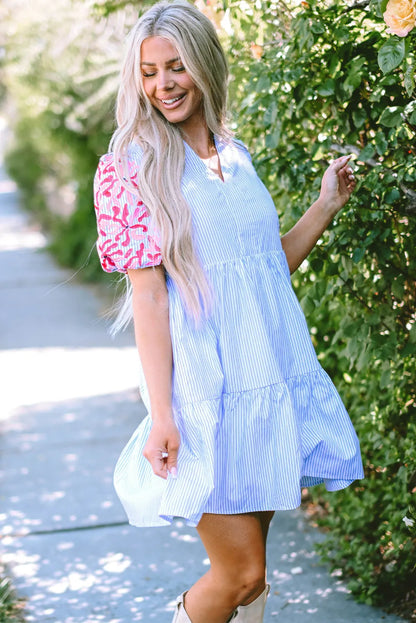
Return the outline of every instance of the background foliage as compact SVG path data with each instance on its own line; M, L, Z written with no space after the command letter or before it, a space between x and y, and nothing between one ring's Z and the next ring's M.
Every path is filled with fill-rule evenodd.
M290 226L317 196L322 169L332 157L344 153L354 153L358 184L355 196L294 279L323 365L334 378L348 406L362 444L366 479L343 492L324 496L330 512L322 522L331 529L321 550L327 560L351 577L350 588L367 603L405 602L415 588L415 534L402 522L416 496L415 355L416 351L415 294L416 263L413 248L416 231L416 175L415 158L416 102L414 96L415 37L411 33L406 42L386 33L379 3L360 2L354 3L305 1L288 13L281 2L258 2L254 5L228 2L234 31L232 40L236 117L243 138L255 151L258 170L274 196L284 230ZM397 56L396 47L404 51Z
M321 362L330 373L346 402L362 443L366 479L341 492L329 495L318 489L310 493L327 511L319 521L330 529L320 552L335 568L341 568L354 594L371 604L395 605L410 617L415 596L416 529L402 518L414 518L416 487L416 345L415 300L416 168L415 163L416 105L414 88L416 28L405 39L388 34L382 16L387 1L284 0L199 0L195 3L215 21L229 54L232 76L230 87L231 123L255 156L256 167L274 197L284 232L318 196L320 177L330 159L344 153L353 153L358 183L354 197L295 276L293 282L301 300ZM92 207L91 184L98 156L105 151L113 126L113 106L123 34L138 14L130 2L96 2L55 0L52 8L45 0L38 0L31 9L13 1L13 12L7 0L3 8L11 24L0 76L12 99L16 118L15 143L8 157L8 168L20 184L26 203L51 230L54 250L61 262L82 268L85 279L101 275L95 253L84 267L95 238L95 223ZM51 19L43 21L42 1Z
M9 96L9 102L15 122L14 127L15 141L7 157L7 165L10 173L17 180L23 196L23 202L50 231L52 249L60 262L81 270L85 279L101 276L95 254L87 261L96 238L95 216L91 206L91 188L97 161L97 154L105 153L113 127L114 95L116 91L125 31L135 18L136 12L130 8L102 20L102 9L88 0L55 0L52 6L48 0L38 0L28 5L25 0L4 0L0 30L0 36L5 42L2 77Z

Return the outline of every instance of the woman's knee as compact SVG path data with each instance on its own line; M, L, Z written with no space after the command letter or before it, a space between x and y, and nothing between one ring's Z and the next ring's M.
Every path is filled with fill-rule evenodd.
M261 523L258 516L254 514L232 516L204 516L199 525L198 530L205 546L211 562L211 572L210 577L221 594L224 602L235 607L246 602L260 594L265 587L265 567L266 561L264 536Z
M228 592L230 603L235 607L250 601L258 596L264 589L266 584L265 573L265 566L259 564L247 563L245 566L237 566L233 570L232 574L223 583L223 587Z

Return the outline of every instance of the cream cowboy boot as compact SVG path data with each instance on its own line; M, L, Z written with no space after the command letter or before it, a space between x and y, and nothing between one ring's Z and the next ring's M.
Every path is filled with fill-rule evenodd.
M265 590L251 603L246 606L239 605L229 621L233 623L263 623L264 612L268 594L270 590L270 585L267 584Z
M263 623L263 618L267 597L270 590L270 585L267 584L265 590L251 603L246 606L239 606L235 611L227 623ZM177 598L177 604L172 623L192 623L184 607L184 599L186 592Z
M184 599L186 592L182 594L177 598L177 603L174 616L172 622L173 623L192 623L188 615L185 610L184 605Z

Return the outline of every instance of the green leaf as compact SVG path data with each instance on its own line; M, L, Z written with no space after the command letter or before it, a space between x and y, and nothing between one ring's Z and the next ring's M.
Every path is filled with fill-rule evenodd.
M347 318L341 325L341 329L344 336L349 337L355 337L359 328L360 323L356 321L349 321ZM354 348L355 344L351 344Z
M261 92L262 91L268 91L270 88L271 84L269 76L266 74L261 74L261 75L258 81L257 80L256 89L257 93Z
M302 17L297 21L297 24L295 24L295 28L298 32L297 41L298 48L301 52L305 46L308 50L312 46L314 42L312 33L310 29L309 20Z
M321 34L325 32L325 26L320 22L313 22L310 28L313 33L316 34Z
M280 138L280 128L276 128L273 132L268 132L266 135L265 140L265 144L267 148L272 149L276 149L279 144Z
M330 260L326 262L325 267L325 271L326 275L331 276L337 275L339 271L338 262L331 260Z
M277 113L277 103L276 101L272 101L271 105L265 111L263 119L265 126L268 126L273 125L276 119Z
M405 290L405 286L403 278L402 279L396 278L392 283L391 289L394 296L397 300L401 301L404 295Z
M410 98L415 88L415 70L413 65L410 61L407 65L404 77L404 85L407 93Z
M369 98L368 98L370 102L379 102L383 96L384 96L385 92L381 85L379 83L378 86L374 88L374 90L370 93Z
M349 73L344 85L349 85L355 88L357 88L361 83L363 72L363 66L366 62L366 58L358 57L351 66Z
M374 11L378 17L382 17L384 12L385 12L388 0L370 0L370 9Z
M241 105L242 109L245 108L253 106L257 96L256 92L254 90L248 94L242 101Z
M335 90L335 82L333 79L329 78L324 83L319 86L317 90L320 95L323 96L328 96L334 94Z
M361 369L367 368L371 358L371 353L365 346L364 348L360 348L360 353L357 360L356 365L358 370L363 370Z
M318 257L314 257L310 262L310 265L312 270L317 273L321 272L324 266L324 263L322 259Z
M314 310L315 308L315 304L312 298L308 295L303 298L301 302L304 314L307 316L311 314Z
M401 352L401 356L404 358L405 357L412 356L412 357L416 356L416 344L415 344L410 341L408 341L406 345L404 347Z
M380 131L376 134L375 139L376 149L377 153L381 156L381 155L385 154L388 148L388 143L383 132L381 131Z
M359 160L357 161L365 162L371 159L375 154L375 150L372 144L368 143L359 154L357 158Z
M337 41L348 41L351 35L351 30L345 26L341 26L337 28L336 29L334 33L334 34Z
M330 59L328 69L328 74L330 75L334 75L337 70L341 65L340 60L336 54L332 54Z
M401 114L404 108L401 107L396 106L392 107L389 107L385 109L380 117L378 122L382 125L392 128L392 127L396 127L402 123L402 119Z
M416 109L415 109L410 116L409 121L412 125L416 125Z
M405 54L405 44L403 38L392 37L383 44L379 50L378 55L378 64L383 73L388 73L400 65L404 58Z
M365 253L365 248L360 247L356 247L353 252L352 257L354 263L358 263L364 257Z
M368 116L366 111L362 108L357 108L359 109L354 110L352 114L353 119L355 126L355 127L360 128L366 121Z
M380 79L379 84L379 85L384 87L387 86L397 85L398 80L397 75L397 71L396 73L390 74L385 75L384 77Z
M399 190L396 188L394 188L389 190L385 193L384 198L385 203L389 204L390 205L400 198L401 195Z

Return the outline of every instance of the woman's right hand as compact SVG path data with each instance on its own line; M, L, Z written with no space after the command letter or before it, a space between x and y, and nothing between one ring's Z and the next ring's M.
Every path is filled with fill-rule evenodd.
M166 419L153 421L152 427L147 441L143 450L143 455L150 463L155 474L166 479L169 472L172 478L177 478L177 457L180 444L180 433L172 417Z

